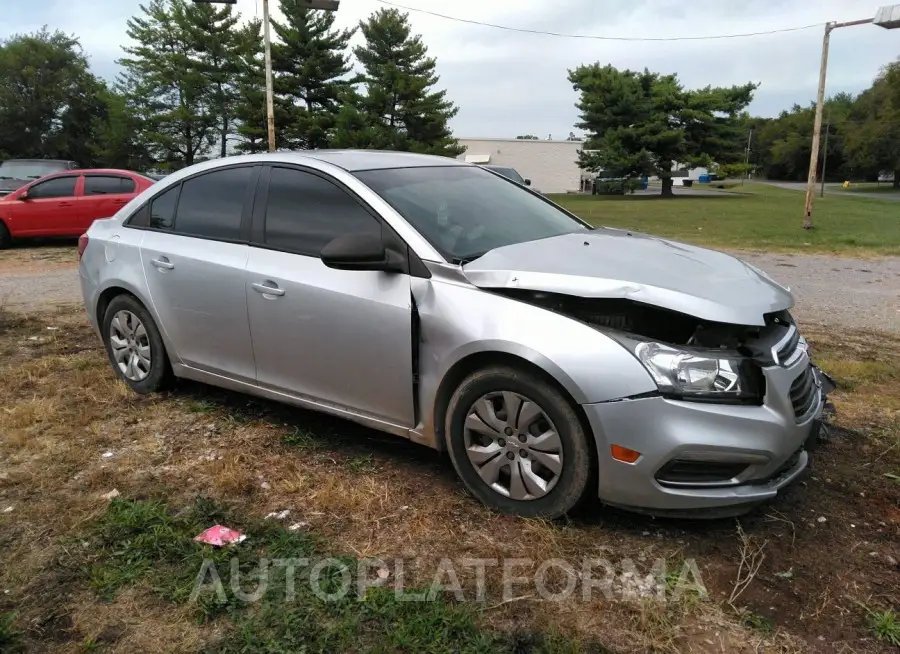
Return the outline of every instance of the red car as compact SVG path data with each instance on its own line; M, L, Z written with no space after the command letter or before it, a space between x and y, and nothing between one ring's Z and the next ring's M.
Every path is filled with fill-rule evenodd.
M79 169L49 175L35 181L0 199L0 248L8 247L14 239L37 237L76 237L84 233L95 219L110 217L139 193L154 184L153 180L131 171L108 169Z

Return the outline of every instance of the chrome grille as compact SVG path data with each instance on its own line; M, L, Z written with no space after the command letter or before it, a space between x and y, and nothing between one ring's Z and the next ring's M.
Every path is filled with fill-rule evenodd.
M791 324L783 338L773 346L771 352L772 358L776 365L788 366L794 363L802 353L802 348L800 348L801 338L799 331L795 325Z
M818 388L812 366L808 366L804 371L793 383L790 389L790 398L796 419L806 415L810 410L819 397Z

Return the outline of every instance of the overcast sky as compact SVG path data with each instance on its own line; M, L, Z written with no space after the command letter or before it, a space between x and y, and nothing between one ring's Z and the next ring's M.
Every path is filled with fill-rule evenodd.
M687 87L740 84L749 81L761 83L750 110L757 115L772 116L796 103L805 104L815 98L823 27L786 33L734 39L672 42L624 42L566 38L510 32L411 12L411 22L437 60L440 84L461 110L451 124L458 137L512 137L524 133L565 138L577 120L576 95L567 81L567 70L584 63L600 62L618 67L676 73ZM880 0L718 0L710 3L672 0L396 0L401 4L462 18L522 28L586 35L641 37L703 36L753 32L872 17ZM0 36L32 31L44 25L78 35L96 73L110 80L115 77L128 17L139 11L139 0L4 0ZM867 87L882 65L900 56L900 33L865 24L833 32L827 93L857 92ZM376 0L342 0L338 16L338 24L351 27L383 5ZM258 14L262 0L238 0L237 9L248 18Z

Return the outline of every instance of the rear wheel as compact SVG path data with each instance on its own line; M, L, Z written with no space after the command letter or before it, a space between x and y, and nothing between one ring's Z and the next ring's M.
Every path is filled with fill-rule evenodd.
M553 385L533 374L505 366L489 368L473 373L463 381L451 399L446 420L450 456L459 475L470 492L488 506L503 512L530 517L557 518L571 511L584 495L591 478L594 458L581 422L567 398Z
M110 362L118 377L124 381L138 394L147 394L168 388L173 380L173 376L166 351L159 331L148 311L137 299L129 295L123 294L114 298L108 306L103 319L103 337Z
M12 240L10 233L4 222L0 219L0 249L5 249L11 246Z

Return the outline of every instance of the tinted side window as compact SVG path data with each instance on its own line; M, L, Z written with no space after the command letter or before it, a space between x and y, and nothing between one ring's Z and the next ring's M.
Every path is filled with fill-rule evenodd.
M133 193L135 189L135 184L133 180L116 176L89 176L85 178L84 195L112 194Z
M74 196L77 176L67 176L63 177L57 177L35 185L28 190L28 197L38 199L69 197Z
M180 185L176 185L153 199L150 204L150 210L149 227L157 229L171 230L174 225L174 216L179 194Z
M322 248L336 237L343 234L365 232L381 235L381 224L346 192L331 182L312 174L285 168L273 168L270 177L265 225L265 241L267 245L317 257Z
M244 202L253 167L242 167L215 171L183 182L176 218L176 230L180 233L218 239L238 239L240 235L240 228Z

